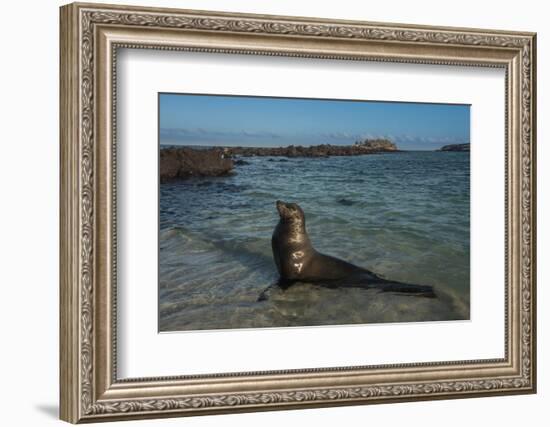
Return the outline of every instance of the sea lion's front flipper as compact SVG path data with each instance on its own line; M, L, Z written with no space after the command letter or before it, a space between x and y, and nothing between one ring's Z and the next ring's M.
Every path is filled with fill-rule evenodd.
M290 287L294 282L294 281L285 280L280 278L277 282L270 284L267 288L262 291L257 300L257 302L260 302L268 300L270 291L274 288L277 287L284 291Z
M262 291L258 297L257 302L261 302L265 301L269 299L269 291L277 284L272 284L270 285Z

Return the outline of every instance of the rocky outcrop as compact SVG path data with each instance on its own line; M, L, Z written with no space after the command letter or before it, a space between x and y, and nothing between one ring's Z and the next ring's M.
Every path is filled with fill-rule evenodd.
M364 150L376 152L386 152L399 151L394 143L389 140L385 139L367 139L362 141L358 141L353 145Z
M177 179L183 179L198 176L222 176L230 174L235 165L246 165L250 163L242 159L233 159L233 157L251 157L255 156L304 157L350 156L390 152L398 152L397 147L389 140L366 140L347 146L337 146L326 144L305 147L292 145L285 147L233 147L204 149L185 147L169 147L160 149L160 179L162 183Z
M243 157L266 156L301 157L318 157L341 156L349 156L391 152L395 152L399 151L394 143L388 140L378 139L376 140L368 140L357 142L353 145L339 146L328 144L324 144L312 146L296 146L292 145L285 147L228 147L224 148L224 153L229 156L239 156Z
M222 149L215 148L209 149L194 149L186 147L172 147L160 149L160 178L161 182L165 182L177 179L182 179L197 176L221 176L229 174L233 168L233 160L223 153Z
M469 152L470 150L470 143L466 143L462 144L454 144L446 145L435 151L440 151L461 152Z

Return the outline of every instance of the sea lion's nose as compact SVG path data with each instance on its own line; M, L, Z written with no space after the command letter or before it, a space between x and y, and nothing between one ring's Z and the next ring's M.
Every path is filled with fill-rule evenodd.
M277 200L276 203L276 208L280 216L281 214L281 217L284 213L286 206L286 204L280 200Z

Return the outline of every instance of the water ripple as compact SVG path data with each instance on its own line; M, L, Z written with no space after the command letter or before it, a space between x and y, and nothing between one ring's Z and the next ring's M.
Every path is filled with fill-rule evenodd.
M161 185L160 208L160 258L159 285L161 330L176 330L361 323L395 321L462 319L469 317L469 220L469 155L465 153L416 153L313 159L289 159L285 162L272 161L268 158L249 158L247 166L237 166L236 173L228 177L198 178ZM278 219L274 204L277 199L298 202L306 212L308 231L314 244L319 250L345 259L397 280L433 285L443 297L433 300L374 293L356 289L332 290L305 284L272 295L268 301L257 303L257 296L278 277L272 260L270 238Z

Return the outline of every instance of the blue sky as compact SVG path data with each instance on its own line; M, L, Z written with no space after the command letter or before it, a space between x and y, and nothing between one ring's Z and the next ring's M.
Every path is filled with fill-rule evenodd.
M315 145L320 144L349 145L358 140L374 138L387 138L395 142L401 150L433 150L447 144L470 142L470 105L462 105L385 102L323 100L309 99L179 94L159 94L160 143L178 145L259 146Z

